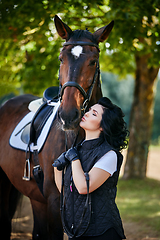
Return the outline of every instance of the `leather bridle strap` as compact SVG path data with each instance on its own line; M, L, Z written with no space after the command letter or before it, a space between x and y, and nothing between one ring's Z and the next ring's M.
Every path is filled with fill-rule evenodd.
M60 96L62 98L64 91L65 88L68 87L76 87L82 94L85 100L88 99L88 96L84 89L77 83L75 82L70 82L72 81L68 82L64 83L64 84L61 89Z

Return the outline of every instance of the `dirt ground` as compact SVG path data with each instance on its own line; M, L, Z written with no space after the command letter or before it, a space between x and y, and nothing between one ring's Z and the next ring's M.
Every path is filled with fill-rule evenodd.
M31 240L32 238L32 233L33 223L32 212L29 200L27 197L23 197L22 203L21 204L21 208L16 211L14 218L12 222L12 226L13 230L11 238L13 240ZM127 240L160 240L160 230L159 233L155 232L149 228L144 227L143 225L137 224L133 222L125 222L123 221L125 233L127 238ZM147 169L147 177L153 178L159 180L160 180L160 173L159 175L160 167L160 149L154 149L149 152L149 157ZM64 236L64 240L68 240L66 236ZM123 174L123 165L122 168L121 174ZM124 153L124 157L126 155L125 151Z

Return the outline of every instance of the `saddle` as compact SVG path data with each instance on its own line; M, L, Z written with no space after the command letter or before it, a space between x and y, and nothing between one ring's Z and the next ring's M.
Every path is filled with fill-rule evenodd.
M43 95L43 99L35 100L29 104L29 108L30 112L24 117L16 127L12 133L9 142L12 147L22 150L26 152L26 159L24 169L24 175L22 179L27 181L31 181L30 174L30 163L31 151L33 154L34 165L33 170L33 175L40 190L43 195L43 172L39 164L38 155L44 144L46 140L55 117L60 104L59 97L58 98L59 87L49 87L44 91Z
M22 134L21 135L21 139L24 143L28 144L29 142L32 143L37 142L38 138L40 135L44 126L49 118L53 112L53 107L54 109L55 105L54 103L57 103L59 100L58 96L59 88L60 87L55 87L53 86L46 89L43 94L43 99L41 99L35 100L30 103L28 107L31 111L35 112L35 114L31 122L28 123L23 130Z

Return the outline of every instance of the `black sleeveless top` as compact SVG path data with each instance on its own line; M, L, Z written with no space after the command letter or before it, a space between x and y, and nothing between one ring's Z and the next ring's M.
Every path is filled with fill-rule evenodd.
M123 159L122 154L114 149L102 138L97 138L99 139L88 140L78 144L77 148L82 167L84 172L89 172L95 163L105 154L111 150L113 150L116 152L118 161L117 162L117 171L110 177L97 189L91 193L91 217L90 219L89 207L84 216L81 226L78 230L77 235L81 235L83 232L83 236L97 236L102 234L110 228L113 227L121 237L122 239L126 239L124 232L119 212L115 202L116 195L117 189L117 185L120 169ZM64 221L66 226L73 234L79 224L83 211L87 195L79 194L73 182L72 178L72 174L71 165L68 165L65 172L64 179L64 194L65 202ZM90 223L87 229L86 228L88 222Z

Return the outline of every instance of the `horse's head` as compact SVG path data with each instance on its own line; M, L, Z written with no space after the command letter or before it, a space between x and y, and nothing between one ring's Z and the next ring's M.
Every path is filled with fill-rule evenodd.
M99 78L99 50L98 43L106 40L110 33L112 29L114 23L113 21L106 26L99 29L92 34L86 30L79 30L73 31L64 23L60 20L58 16L55 16L55 25L58 33L61 38L66 40L66 41L60 54L59 59L61 61L59 73L59 77L61 89L61 104L58 113L59 119L61 122L64 130L68 130L75 129L78 125L81 119L83 113L87 106L95 103L102 96L101 89Z

